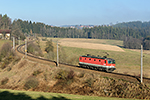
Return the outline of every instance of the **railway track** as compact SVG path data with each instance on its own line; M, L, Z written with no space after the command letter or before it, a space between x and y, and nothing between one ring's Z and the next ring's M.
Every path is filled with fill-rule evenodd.
M94 69L90 69L90 70L86 68L81 68L80 66L74 65L63 63L59 63L60 68L61 67L65 67L70 68L70 69L89 73L92 73L90 74L95 73L99 74L104 77L108 77L112 78L119 79L131 82L135 82L140 83L140 77L127 74L117 73L113 72L111 73L100 71L98 71ZM50 60L40 57L35 56L31 54L27 54L28 58L29 59L34 61L38 61L40 63L49 64L53 66L57 66L57 62L55 61ZM22 50L22 47L26 44L21 44L23 45L19 45L17 48L17 52L20 53L23 57L25 53L24 54L24 50ZM143 77L143 82L150 85L150 78Z

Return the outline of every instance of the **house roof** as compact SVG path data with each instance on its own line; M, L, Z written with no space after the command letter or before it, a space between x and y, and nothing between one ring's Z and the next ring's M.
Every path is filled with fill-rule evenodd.
M8 29L0 29L0 33L6 32L4 33L10 33L12 31Z

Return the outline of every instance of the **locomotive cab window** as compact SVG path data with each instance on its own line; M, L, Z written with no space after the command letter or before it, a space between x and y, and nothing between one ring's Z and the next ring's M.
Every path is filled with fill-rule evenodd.
M113 59L112 64L115 64L115 60L114 61Z
M105 62L106 64L106 59Z
M80 59L81 60L82 60L81 56Z
M93 60L96 61L96 59Z
M91 60L90 58L89 60Z
M108 64L112 64L112 61L108 60Z
M101 62L101 60L98 61Z

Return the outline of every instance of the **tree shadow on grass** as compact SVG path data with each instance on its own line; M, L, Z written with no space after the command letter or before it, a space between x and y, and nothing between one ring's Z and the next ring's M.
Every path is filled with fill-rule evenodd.
M39 97L35 99L33 99L29 96L27 94L21 93L16 93L18 94L11 93L7 91L2 91L4 92L0 92L0 100L71 100L69 99L68 99L62 96L57 97L53 96L54 97L50 98L49 99L42 96Z

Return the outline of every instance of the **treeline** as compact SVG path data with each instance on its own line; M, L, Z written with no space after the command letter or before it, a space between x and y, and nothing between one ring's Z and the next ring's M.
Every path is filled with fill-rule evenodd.
M130 22L126 22L120 23L113 25L113 27L128 28L134 28L132 29L138 28L138 29L150 27L150 21L148 22L134 21Z
M11 29L12 31L12 35L16 36L16 37L20 36L22 40L23 39L25 38L24 34L29 35L36 35L34 34L41 36L48 37L67 38L84 38L103 39L108 39L123 40L124 42L124 47L129 48L140 48L139 45L143 39L150 35L150 22L145 22L143 23L139 21L133 22L124 23L116 24L116 26L96 26L92 28L84 28L80 29L74 28L68 28L56 27L44 24L44 23L37 22L37 23L29 21L23 21L20 19L14 20L12 24L10 18L5 15L4 16L0 15L0 29ZM148 41L150 40L146 40L144 41ZM148 49L147 46L146 49ZM148 44L147 42L146 44Z
M11 30L11 36L15 36L16 38L19 37L22 39L25 39L24 32L23 34L22 29L20 25L17 21L13 21L13 23L11 23L11 19L6 15L8 14L3 15L3 17L0 13L0 29L9 30ZM3 34L5 34L4 31Z
M134 38L130 36L131 37L127 37L123 40L123 44L125 48L134 49L140 49L141 47L141 43L143 45L143 49L148 50L150 50L150 37L149 36L145 38L141 38L141 39Z
M0 29L10 29L11 27L11 19L5 14L3 17L0 13Z
M91 28L75 29L77 28L67 28L55 27L43 24L44 23L37 23L33 22L23 21L19 19L14 22L19 23L20 26L22 30L22 32L27 33L33 34L35 33L45 37L50 37L67 38L85 38L102 39L108 39L123 40L123 43L125 48L136 49L140 49L141 47L141 43L143 43L144 49L150 50L150 40L146 38L149 36L150 36L150 27L147 27L148 25L144 27L144 25L143 24L143 28L129 28L131 27L124 28L108 26L98 26ZM133 23L133 26L136 25L134 21ZM130 22L129 24L131 24Z
M37 23L29 21L23 21L20 19L16 20L15 19L11 25L11 21L9 17L6 16L8 15L3 15L5 16L1 16L0 23L1 21L0 28L3 29L8 29L6 28L12 29L12 35L19 36L23 39L24 37L25 39L24 35L25 33L28 34L32 35L37 34L46 37L51 37L68 38L85 38L102 39L109 39L124 40L124 38L132 36L134 38L141 39L139 38L150 36L150 27L140 28L133 28L127 27L129 28L124 28L108 26L96 26L92 28L85 28L81 29L71 28L67 28L55 27L48 25L43 24L45 23L41 23L37 22ZM135 22L133 22L132 22L133 27L135 23ZM147 24L143 24L148 26L148 21ZM137 23L142 23L140 22L136 22ZM131 23L127 23L130 24L132 24Z
M35 33L45 37L51 37L68 38L85 38L102 39L109 39L124 40L125 37L133 36L131 37L136 38L140 38L145 37L150 35L150 27L142 28L135 28L137 29L129 28L124 28L108 26L96 26L93 28L85 28L81 29L71 28L67 28L55 27L48 25L46 25L42 23L37 23L29 21L23 21L19 19L13 22L13 24L15 23L19 24L20 28L23 33L33 34Z

